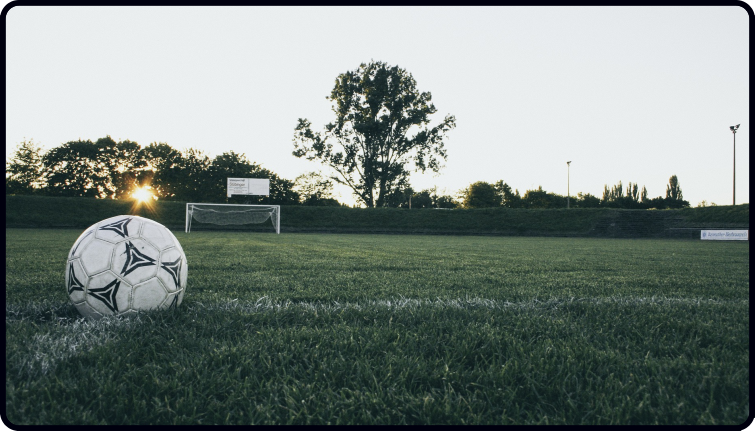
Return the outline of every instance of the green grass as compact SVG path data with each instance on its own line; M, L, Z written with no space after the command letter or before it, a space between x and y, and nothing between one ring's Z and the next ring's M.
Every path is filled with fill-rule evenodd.
M64 258L81 230L6 229L6 416L14 424L650 424L742 424L749 417L749 248L748 243L703 241L451 236L344 235L211 232L176 233L187 255L190 276L184 302L177 310L89 322L79 318L63 287Z

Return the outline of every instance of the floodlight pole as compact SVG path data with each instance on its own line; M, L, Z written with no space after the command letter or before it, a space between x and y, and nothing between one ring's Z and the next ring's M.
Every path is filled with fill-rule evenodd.
M571 161L567 161L567 208L571 207L570 206L570 165Z
M736 133L740 125L739 124L735 126L730 126L730 129L733 133L733 205L736 205L736 148Z

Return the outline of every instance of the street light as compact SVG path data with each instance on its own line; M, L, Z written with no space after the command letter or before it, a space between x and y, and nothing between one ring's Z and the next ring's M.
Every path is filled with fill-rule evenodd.
M570 174L569 169L570 171L570 165L571 161L567 161L567 208L571 207L570 206L570 192L569 190L570 186L569 181L570 183Z
M733 205L736 205L735 200L736 202L736 133L740 125L739 123L735 126L730 126L730 129L733 133L734 142L733 145L734 162L733 169Z

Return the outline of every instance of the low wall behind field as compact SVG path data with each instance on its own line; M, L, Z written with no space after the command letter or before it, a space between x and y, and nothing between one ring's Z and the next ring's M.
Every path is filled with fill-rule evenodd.
M600 208L592 209L521 209L499 208L445 210L427 209L367 208L289 206L281 206L281 233L294 232L476 235L608 237L617 238L700 238L700 229L749 229L749 204L734 206L722 206L673 210L627 210ZM6 196L6 228L30 227L83 229L103 219L122 214L140 215L157 221L174 230L183 230L185 225L185 202L157 201L150 207L134 205L133 201L102 199L29 196ZM242 226L234 229L247 230L273 231L270 224L259 226ZM192 222L192 232L216 227Z

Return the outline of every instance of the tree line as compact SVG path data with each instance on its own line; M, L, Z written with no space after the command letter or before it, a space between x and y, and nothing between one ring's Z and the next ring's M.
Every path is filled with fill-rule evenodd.
M165 143L153 143L143 147L135 142L127 140L117 142L108 136L94 141L71 141L45 152L33 142L25 140L18 145L12 158L6 162L6 194L32 194L56 196L128 199L135 188L146 187L159 199L198 202L266 203L271 204L337 206L341 205L333 196L333 180L317 172L306 173L293 180L288 180L232 151L211 158L200 150L191 148L179 151ZM602 199L586 192L569 197L546 191L539 187L521 194L502 180L495 183L479 181L460 191L456 197L439 193L437 188L415 191L405 179L382 196L380 206L402 208L481 208L496 207L519 208L567 208L584 208L668 209L690 207L689 202L684 199L677 176L671 175L665 196L649 198L645 187L631 182L624 188L621 182L611 187L605 184ZM242 178L266 178L270 180L270 196L237 196L226 198L227 177Z
M669 209L690 207L689 202L683 199L683 195L679 181L676 175L672 175L666 188L665 197L661 196L650 198L644 185L640 191L638 184L630 182L624 189L621 181L610 188L605 184L602 199L588 193L579 193L575 196L565 196L543 190L541 186L534 190L528 190L522 195L502 180L492 184L482 181L473 183L467 188L461 191L461 206L465 208L503 207L514 208L564 208L568 207L579 208L600 208L649 209Z
M332 183L315 173L305 174L293 181L286 179L232 151L211 158L200 150L191 148L180 151L165 143L152 143L144 147L133 141L116 141L108 136L94 141L88 140L70 141L45 152L34 142L25 140L18 145L12 158L6 162L6 194L34 194L54 196L128 199L136 188L148 187L151 193L158 199L194 202L234 202L278 204L341 205L331 196ZM227 177L250 178L266 178L270 180L270 196L227 197Z

